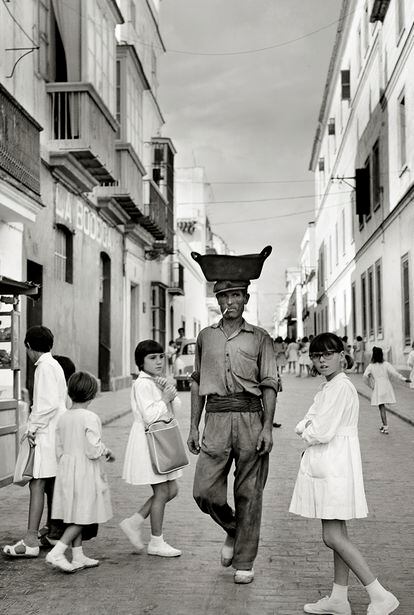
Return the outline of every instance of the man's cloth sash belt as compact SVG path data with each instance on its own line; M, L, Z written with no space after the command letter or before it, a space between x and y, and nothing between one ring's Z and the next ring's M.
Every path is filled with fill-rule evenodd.
M215 394L207 396L206 412L259 412L263 410L261 398L247 392L243 392L225 396L220 396Z

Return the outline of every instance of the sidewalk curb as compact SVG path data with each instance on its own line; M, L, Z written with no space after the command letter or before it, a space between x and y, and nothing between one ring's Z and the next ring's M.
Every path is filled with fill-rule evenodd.
M127 410L126 410L119 412L119 413L107 418L102 421L102 426L105 426L122 417L125 416L131 412L133 410L130 408Z
M395 410L387 406L387 411L400 419L405 422L413 426L414 426L414 420L411 419L400 414ZM370 401L370 399L371 399L369 395L361 391L357 388L357 391L360 396Z

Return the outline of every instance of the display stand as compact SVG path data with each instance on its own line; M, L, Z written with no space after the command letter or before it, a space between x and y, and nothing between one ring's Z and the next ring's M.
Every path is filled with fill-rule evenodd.
M20 371L20 322L19 299L20 295L35 296L39 293L39 286L28 282L21 282L6 277L0 276L0 329L0 487L12 482L15 462L19 446L19 402L21 398ZM7 386L7 374L6 370L12 371L11 386Z

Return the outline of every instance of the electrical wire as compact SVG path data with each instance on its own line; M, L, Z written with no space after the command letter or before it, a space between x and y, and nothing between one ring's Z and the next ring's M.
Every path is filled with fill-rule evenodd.
M35 47L36 48L38 48L37 43L35 43L33 39L31 37L24 29L11 12L8 6L7 5L6 0L2 0L4 6L9 15L13 21L16 25L21 31L30 41Z
M230 204L253 203L291 200L304 199L308 199L323 198L324 194L310 194L306 195L298 195L282 197L275 197L256 199L245 199L214 201L209 201L207 204L205 201L197 202L192 201L180 202L176 203L179 205L202 205L206 204L210 205L221 204ZM351 193L353 190L348 191L330 192L329 195L331 196L340 194L342 195Z

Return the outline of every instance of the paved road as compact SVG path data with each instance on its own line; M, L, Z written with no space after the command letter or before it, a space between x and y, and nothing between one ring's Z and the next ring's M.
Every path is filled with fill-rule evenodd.
M131 487L121 481L122 459L131 419L129 414L104 427L105 440L117 456L117 462L107 466L115 514L113 520L102 526L97 539L86 544L85 552L102 560L99 568L67 576L46 568L42 559L22 561L0 558L0 612L8 615L35 614L71 615L98 613L116 615L192 615L196 613L210 615L301 615L303 603L327 594L331 584L331 554L320 541L320 523L289 515L287 511L300 457L301 442L293 433L293 427L306 410L318 385L318 380L286 376L277 414L283 428L274 431L275 445L271 458L271 468L265 496L261 546L255 567L256 579L250 586L235 586L230 569L222 569L217 562L223 536L221 530L195 507L191 493L194 459L181 480L181 491L178 498L168 505L164 529L166 539L183 550L183 557L172 560L132 554L128 543L118 528L119 521L139 507L150 493L149 488ZM367 495L370 512L369 519L351 522L348 527L352 536L366 554L373 569L377 570L381 581L399 596L401 604L397 615L414 615L414 520L412 496L414 484L413 461L414 427L390 415L390 436L382 436L378 430L378 416L365 399L361 399L360 433ZM28 489L11 486L0 490L0 543L5 544L18 537L26 522ZM365 615L368 601L365 592L352 577L350 591L354 615ZM182 393L183 405L180 416L183 432L187 432L189 413L189 393ZM148 540L150 525L146 522L144 534Z

